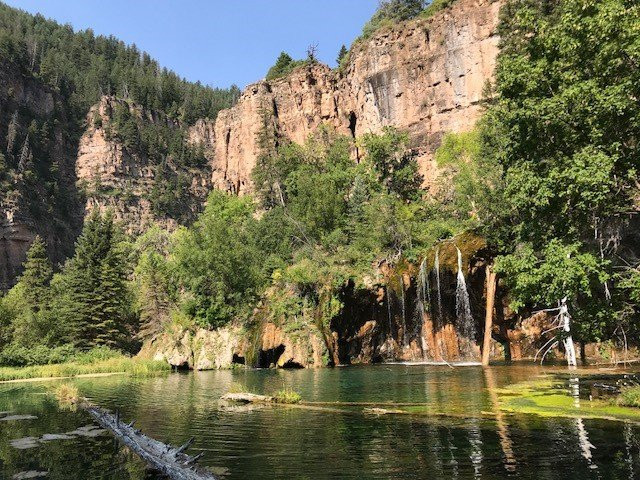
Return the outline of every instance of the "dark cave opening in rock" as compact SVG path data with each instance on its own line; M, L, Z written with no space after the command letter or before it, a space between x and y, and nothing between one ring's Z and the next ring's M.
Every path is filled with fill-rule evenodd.
M284 364L282 368L287 369L302 369L305 367L302 365L292 360L289 360Z
M353 138L355 139L356 137L357 117L355 113L351 111L349 118L349 129Z
M232 364L245 365L246 361L245 362L245 357L241 356L236 353L234 353L232 359Z
M172 365L173 370L176 371L181 371L183 372L190 371L190 367L188 362L185 361L184 363L177 365Z
M257 364L258 368L268 368L276 365L281 355L284 353L285 347L284 345L278 345L280 346L271 349L265 350L260 350Z

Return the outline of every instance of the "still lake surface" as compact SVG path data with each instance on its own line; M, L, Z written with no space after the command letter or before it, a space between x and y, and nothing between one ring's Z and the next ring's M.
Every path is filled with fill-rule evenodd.
M178 373L152 378L110 377L73 380L83 394L102 407L119 410L124 421L136 420L136 425L153 438L179 446L192 436L196 438L190 452L206 452L201 462L223 479L505 479L640 479L640 425L615 421L548 418L531 415L504 415L497 410L495 389L538 376L543 370L529 366L468 367L451 369L445 366L409 365L379 365L375 366L309 370L248 370ZM0 478L11 479L22 472L49 472L45 479L155 479L138 459L107 435L80 435L76 429L92 423L85 413L60 410L56 401L44 392L63 381L0 385L0 410L38 418L0 421ZM325 405L317 409L275 407L251 408L225 407L218 399L236 384L256 393L272 393L285 387L300 392L305 401L328 402L426 402L434 415L424 416L363 414L361 406L335 408ZM44 435L69 433L61 438Z

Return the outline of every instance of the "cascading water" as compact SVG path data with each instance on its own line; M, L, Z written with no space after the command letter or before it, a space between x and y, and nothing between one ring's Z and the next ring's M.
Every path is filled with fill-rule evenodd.
M385 290L386 292L386 300L388 313L388 317L389 335L393 336L392 321L391 300L389 289L389 285L387 285Z
M403 341L404 345L408 345L409 341L408 340L408 336L406 320L405 294L404 281L402 277L400 277L401 289L402 312L403 337Z
M416 333L420 339L423 358L426 358L428 350L426 341L423 334L423 327L424 315L431 312L430 286L429 281L429 274L426 267L426 257L422 262L420 266L418 278L418 322L416 322L417 329Z
M437 319L442 319L442 306L441 287L440 276L439 253L439 248L435 251L434 271L435 269L436 279L437 303Z
M426 269L426 258L421 263L419 272L418 281L419 304L422 311L422 313L429 313L431 309L430 289L429 280L429 275Z
M475 327L473 317L471 311L470 301L465 278L463 271L462 256L460 249L456 246L458 261L457 283L456 290L456 312L458 327L463 336L470 340L474 340L475 336Z

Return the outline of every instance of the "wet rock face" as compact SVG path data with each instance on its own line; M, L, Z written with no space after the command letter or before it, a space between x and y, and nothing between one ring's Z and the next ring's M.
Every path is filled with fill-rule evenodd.
M218 188L236 193L251 192L250 174L259 153L257 137L266 115L284 137L301 144L321 123L329 124L342 134L356 136L379 131L385 126L392 125L409 131L412 145L418 155L426 186L431 185L437 175L432 156L446 133L470 130L480 115L480 102L485 83L492 78L498 51L497 25L500 2L488 0L458 0L449 8L428 19L423 19L381 31L353 50L349 64L344 72L333 71L323 65L314 65L298 69L285 78L270 82L263 81L248 87L235 107L221 113L216 122L207 129L214 132L211 145L215 152L213 163L213 184Z

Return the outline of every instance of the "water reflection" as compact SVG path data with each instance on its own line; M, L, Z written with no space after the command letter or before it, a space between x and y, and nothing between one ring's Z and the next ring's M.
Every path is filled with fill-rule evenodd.
M167 377L144 379L121 377L76 380L79 389L103 407L119 408L124 419L135 419L146 434L177 445L195 435L194 451L205 451L202 463L213 469L221 478L235 479L254 478L439 479L500 478L551 479L632 478L640 468L639 448L640 431L637 425L596 420L558 419L519 415L505 415L500 409L496 389L531 377L539 371L516 367L450 369L446 367L387 365L373 367L293 371L250 371L173 374ZM89 422L82 413L60 412L42 392L43 387L31 385L14 392L0 393L0 410L37 415L38 420L0 424L0 477L9 479L18 472L29 470L49 470L51 479L83 478L143 479L147 474L139 462L108 437L53 441L29 450L18 450L9 446L12 439L71 431ZM321 406L314 410L278 408L244 409L222 409L217 399L236 382L255 392L271 393L284 385L299 391L306 400L321 402L397 402L425 404L431 415L363 415L361 407ZM579 383L569 383L569 392L579 392Z

